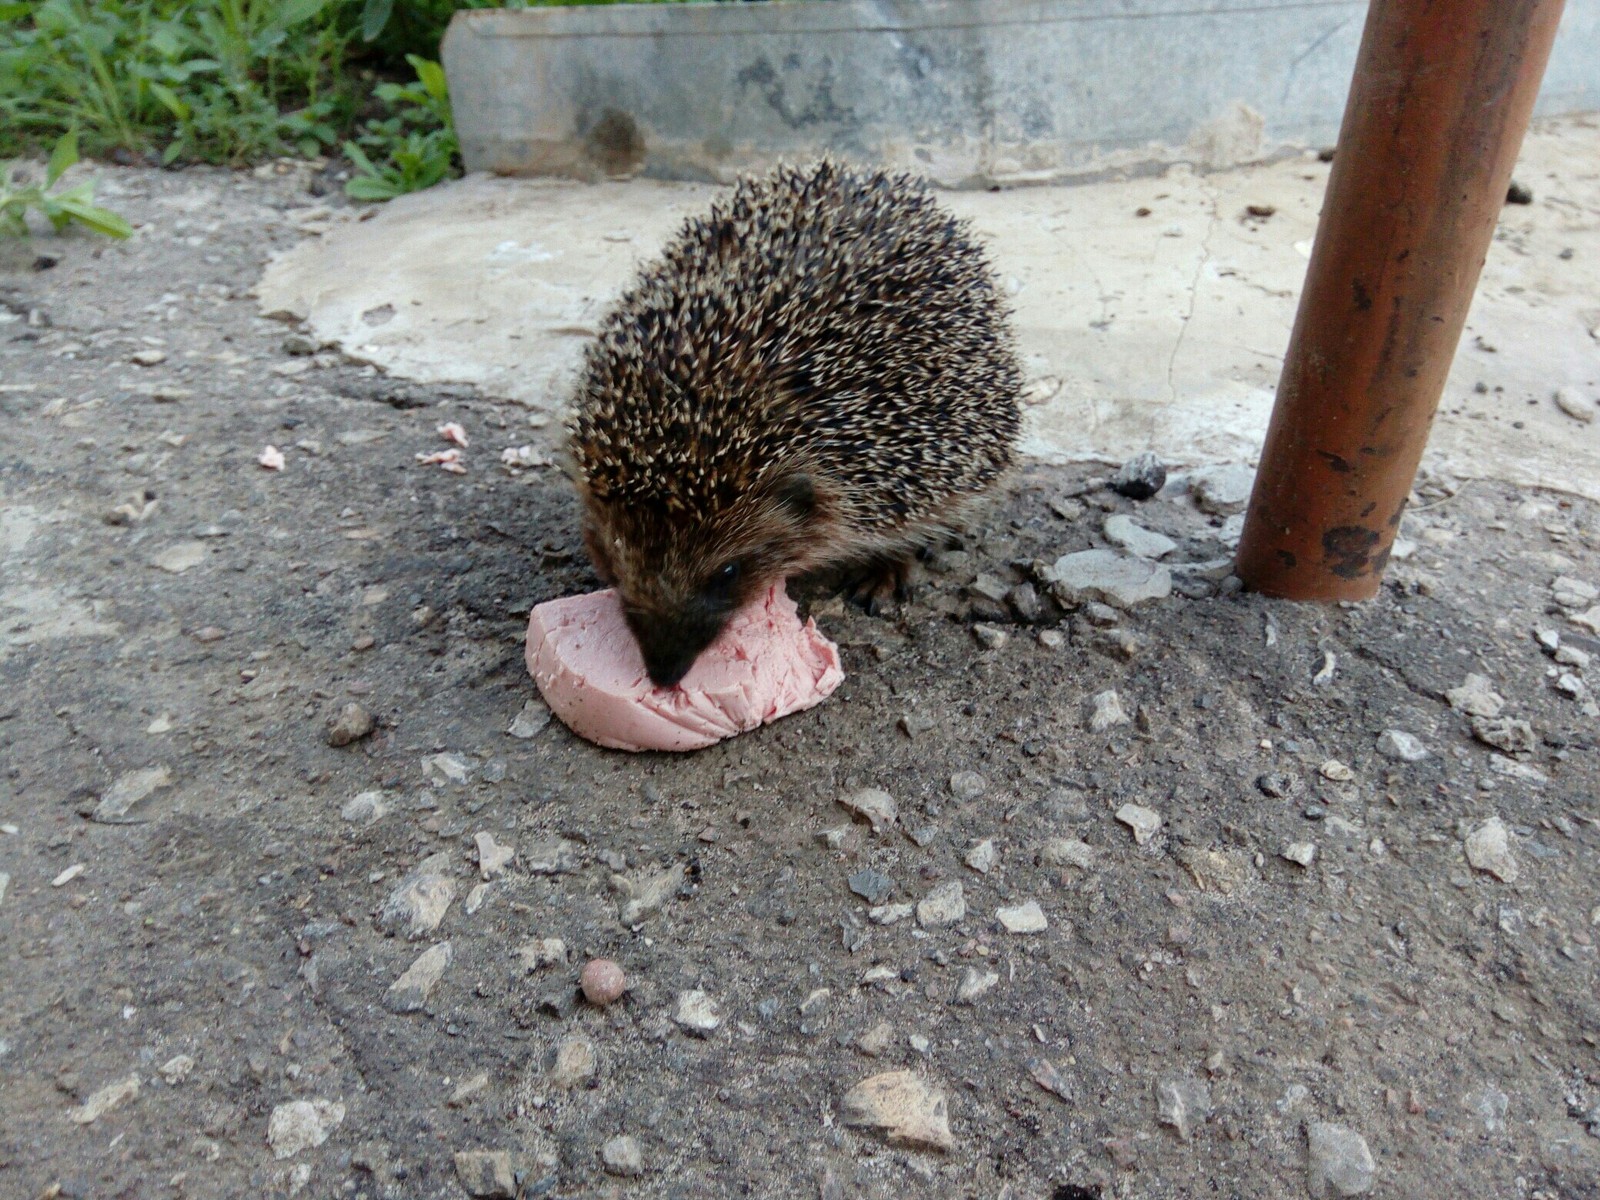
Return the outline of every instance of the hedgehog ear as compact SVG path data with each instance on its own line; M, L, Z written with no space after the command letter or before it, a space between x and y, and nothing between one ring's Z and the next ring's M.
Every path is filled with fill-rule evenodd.
M809 519L814 513L817 506L817 497L814 483L808 475L797 473L785 477L777 486L773 497L779 504L786 508L798 519L803 521Z

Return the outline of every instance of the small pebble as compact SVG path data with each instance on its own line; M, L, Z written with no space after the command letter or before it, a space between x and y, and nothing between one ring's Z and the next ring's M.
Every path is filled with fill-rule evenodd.
M1470 865L1475 869L1487 872L1507 883L1515 882L1519 875L1519 867L1510 849L1508 832L1500 817L1491 818L1470 833L1464 840L1465 854Z
M997 852L993 839L982 839L967 854L964 859L966 865L980 874L987 874L993 867L997 859Z
M1048 921L1037 901L1030 900L1019 905L999 908L996 912L996 918L1007 931L1014 934L1029 934L1043 932L1048 928Z
M1130 723L1131 719L1122 704L1118 693L1113 689L1108 689L1094 695L1091 699L1091 710L1087 724L1091 732L1102 733L1116 726Z
M707 1036L721 1025L721 1014L715 1002L704 990L692 989L679 994L673 1016L675 1022L689 1033L702 1037Z
M863 1080L848 1091L839 1104L840 1115L844 1125L869 1129L884 1137L890 1145L947 1151L955 1145L948 1121L946 1096L913 1072L903 1070L883 1073ZM913 1049L919 1040L925 1048L928 1040L912 1034Z
M949 881L936 886L917 904L916 913L919 926L927 930L948 928L965 918L966 908L962 884L958 881Z
M973 771L959 771L950 776L949 785L951 793L958 801L967 802L980 798L987 791L988 783L984 776Z
M865 868L848 877L847 883L851 891L874 905L880 905L892 894L896 886L893 880L881 873L870 868Z
M1115 814L1116 819L1130 828L1137 844L1146 845L1161 827L1162 819L1159 813L1151 809L1129 803L1120 807Z
M423 1009L432 991L438 984L453 958L453 950L450 942L446 941L434 945L417 957L407 969L388 989L385 996L385 1007L395 1013L409 1013Z
M969 966L964 972L958 984L955 999L958 1004L971 1005L992 990L999 983L999 976L996 972L983 971Z
M1308 1126L1307 1184L1312 1200L1362 1195L1370 1191L1375 1181L1376 1164L1364 1139L1356 1132L1340 1125L1318 1122Z
M1377 751L1384 756L1397 761L1416 762L1428 758L1430 752L1415 735L1401 730L1392 729L1382 732L1377 741Z
M512 1200L517 1194L517 1183L509 1151L472 1150L458 1152L453 1156L457 1177L462 1187L472 1196L492 1200Z
M1165 465L1155 453L1146 450L1125 461L1111 479L1110 486L1113 491L1131 500L1146 500L1157 494L1166 483L1168 473Z
M972 630L974 638L986 649L997 650L1003 647L1010 637L1007 631L997 626L984 623L973 624Z
M630 1136L621 1135L608 1139L602 1147L601 1155L604 1168L608 1173L624 1177L637 1177L643 1175L644 1171L642 1152L637 1140Z
M853 813L868 820L875 832L882 832L895 824L897 817L897 806L892 796L880 789L866 788L840 797L838 803Z
M1569 417L1584 423L1592 423L1596 414L1596 405L1594 401L1574 387L1562 387L1555 390L1553 397L1558 408Z
M578 978L578 983L588 1003L602 1008L617 1001L627 989L627 975L617 963L611 962L610 958L590 958Z
M359 704L352 702L343 706L337 714L328 720L326 731L327 744L334 747L346 746L371 734L377 725L371 713Z
M1309 867L1315 859L1316 853L1316 847L1314 843L1306 842L1290 842L1281 852L1281 857L1302 867Z
M1329 759L1324 762L1319 769L1320 774L1328 780L1338 782L1348 782L1354 779L1354 772L1349 766L1336 759Z

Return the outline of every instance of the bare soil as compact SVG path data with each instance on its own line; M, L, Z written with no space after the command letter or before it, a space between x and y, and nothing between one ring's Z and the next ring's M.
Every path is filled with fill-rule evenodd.
M848 680L824 706L693 756L626 755L593 748L554 724L526 740L505 732L534 694L520 644L531 604L594 586L559 472L501 468L501 448L550 439L515 403L388 379L336 352L294 356L250 296L266 255L299 239L312 198L297 177L122 170L104 196L142 227L130 244L44 236L0 261L0 873L0 1195L22 1197L461 1197L456 1151L507 1151L523 1196L923 1198L1297 1197L1307 1195L1308 1124L1343 1124L1371 1147L1378 1196L1600 1198L1600 819L1596 727L1534 631L1600 654L1550 591L1557 575L1600 584L1600 515L1590 503L1501 485L1434 480L1405 526L1416 546L1370 604L1329 608L1267 601L1198 575L1179 593L1109 618L1048 599L1032 624L969 587L981 572L1010 585L1034 580L1035 563L1097 544L1112 511L1177 537L1180 562L1221 558L1220 525L1177 486L1139 505L1098 486L1104 468L1025 470L958 550L937 557L915 598L885 619L810 595L822 629L842 645ZM864 1077L905 1067L946 1097L952 1149L897 1148L842 1121L841 1100ZM417 942L382 932L376 914L413 866L442 851L458 893L436 931ZM868 866L892 879L894 904L959 879L968 912L952 929L873 924L846 879ZM1484 675L1536 737L1515 759L1479 741L1443 695L1472 671ZM267 1133L277 1106L317 1098L344 1105L325 1142L278 1160ZM391 1012L385 993L425 947L444 939L454 957L420 1012ZM1469 866L1462 838L1495 815L1509 828L1514 883ZM621 962L632 988L605 1010L575 999L578 969L595 955ZM625 885L677 865L684 883L632 928L619 920ZM1160 1083L1204 1082L1211 1101L1183 1136L1157 1114ZM93 819L119 779L164 766L171 779L114 821ZM837 802L867 785L895 796L900 823L876 835ZM480 831L519 852L468 913ZM419 464L446 420L468 429L465 475ZM706 991L722 1020L703 1037L673 1021L681 992ZM325 722L351 702L377 718L371 736L331 747ZM608 1174L600 1147L619 1134L637 1139L643 1175ZM1034 899L1049 921L1043 934L1006 933L994 912ZM1091 733L1090 696L1114 688L1130 721ZM1377 751L1385 729L1414 733L1430 755L1401 763ZM1114 814L1129 803L1160 813L1161 829L1143 846ZM591 1045L594 1074L551 1075L557 1045ZM83 1124L91 1096L133 1075L139 1092ZM340 817L352 797L377 790L390 812L370 825ZM560 937L567 961L528 969L518 947ZM1050 863L1051 838L1088 843L1088 868ZM968 1004L955 999L968 970L998 979ZM964 861L983 838L998 851L984 875ZM869 1056L860 1036L887 1021L887 1044ZM256 464L268 443L287 456L281 473ZM1280 856L1294 842L1316 846L1308 866ZM568 862L536 861L564 838Z

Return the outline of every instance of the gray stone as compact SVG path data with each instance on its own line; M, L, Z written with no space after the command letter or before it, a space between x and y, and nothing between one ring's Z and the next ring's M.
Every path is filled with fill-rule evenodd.
M1138 454L1124 462L1110 480L1109 487L1119 494L1136 501L1148 499L1157 494L1167 481L1167 469L1156 454L1147 451Z
M542 701L535 699L528 699L507 730L510 736L520 739L529 739L535 736L549 726L552 718L550 710Z
M1479 717L1472 718L1471 729L1476 739L1507 754L1531 753L1538 745L1537 738L1529 722L1506 717Z
M1009 639L1009 635L1006 630L995 625L984 623L979 623L972 626L972 632L975 639L986 649L997 650L1003 647Z
M1053 837L1046 841L1040 853L1041 862L1051 866L1071 866L1083 870L1089 870L1094 865L1094 851L1092 847L1076 838Z
M1316 853L1316 847L1314 843L1302 841L1294 841L1287 844L1281 852L1281 857L1302 867L1309 867L1315 859Z
M388 989L385 996L385 1007L396 1013L408 1013L423 1009L431 992L439 982L453 958L451 942L446 941L434 945L417 957L407 969Z
M1177 543L1165 535L1143 528L1125 514L1115 514L1107 517L1103 527L1106 538L1113 544L1141 558L1152 560L1161 558L1177 548Z
M372 825L390 813L391 807L382 791L367 791L356 795L342 806L340 813L342 820L364 826Z
M1165 567L1139 558L1104 549L1092 549L1064 555L1041 573L1061 601L1070 606L1096 600L1121 608L1129 608L1141 603L1170 596L1172 588L1171 572Z
M499 845L491 833L484 831L475 835L475 844L481 878L485 881L489 881L501 875L516 856L515 847Z
M988 783L984 776L974 771L959 771L950 776L949 785L951 793L958 801L967 802L978 799L987 791Z
M609 1139L602 1145L601 1156L605 1170L611 1174L629 1178L641 1176L644 1172L642 1151L636 1139L631 1136L619 1135Z
M1226 516L1242 512L1248 504L1253 486L1255 473L1252 469L1239 465L1219 465L1200 469L1191 476L1191 492L1197 504L1203 511L1216 515Z
M895 884L891 878L870 868L864 868L848 878L847 882L851 891L874 905L880 905L894 892Z
M91 819L98 823L133 823L147 818L129 815L134 807L157 791L170 785L172 780L171 772L165 765L123 773L117 777L92 811Z
M1583 423L1591 423L1596 417L1596 403L1592 398L1584 394L1577 387L1562 387L1556 389L1553 394L1554 403L1563 413Z
M453 1156L458 1180L471 1196L498 1200L510 1200L517 1195L517 1185L510 1155L507 1151L488 1151L479 1150L458 1152Z
M619 919L624 926L632 927L661 908L682 886L685 873L684 865L679 863L659 872L647 874L641 873L632 877L614 876L612 882L624 895L619 911Z
M1581 609L1593 604L1600 599L1600 588L1586 581L1566 576L1558 576L1551 586L1553 597L1558 605L1570 609Z
M1208 1118L1212 1110L1212 1102L1209 1087L1204 1081L1189 1077L1158 1080L1155 1086L1159 1122L1174 1127L1183 1141L1190 1140L1194 1130Z
M450 860L448 854L438 853L427 858L399 883L380 909L377 920L378 927L386 933L402 935L409 940L418 940L431 934L441 923L457 892L456 884L447 874Z
M1476 674L1469 674L1460 686L1445 691L1445 697L1452 708L1467 715L1485 718L1495 718L1499 716L1505 704L1504 698L1494 692L1491 681L1487 677Z
M577 844L569 840L559 838L534 844L528 848L523 857L524 864L527 870L534 874L549 875L570 873L576 871L579 865Z
M1308 1125L1308 1189L1313 1200L1362 1195L1370 1191L1375 1183L1376 1165L1364 1138L1353 1130L1337 1124L1319 1122Z

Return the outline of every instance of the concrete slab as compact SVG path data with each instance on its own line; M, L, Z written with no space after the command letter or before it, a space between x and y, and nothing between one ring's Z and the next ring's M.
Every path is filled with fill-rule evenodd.
M1117 461L1147 448L1176 463L1254 460L1262 439L1329 168L1309 156L1207 175L1181 164L1154 178L945 196L988 240L1012 301L1028 378L1025 450L1040 459ZM688 213L708 203L715 186L638 181L595 185L476 176L392 203L366 220L345 219L272 261L259 287L262 308L303 318L317 336L394 374L426 382L467 382L548 413L561 410L583 346L608 302ZM1600 497L1600 421L1580 422L1553 403L1558 386L1600 398L1600 117L1573 117L1541 122L1528 137L1517 177L1535 192L1532 206L1507 206L1446 391L1428 463L1461 478L1492 478Z
M1215 167L1266 158L1288 143L1330 142L1336 136L1367 7L1364 0L831 0L827 3L700 4L464 10L456 14L442 48L467 169L594 178L622 175L727 182L738 171L764 168L780 157L813 157L821 153L917 170L947 187L1050 180L1133 164L1193 160ZM1600 108L1599 0L1569 0L1538 111L1552 115Z

